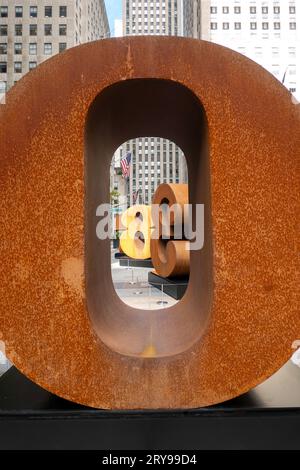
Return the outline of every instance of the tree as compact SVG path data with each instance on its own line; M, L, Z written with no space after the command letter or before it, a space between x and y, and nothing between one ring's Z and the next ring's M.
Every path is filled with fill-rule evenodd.
M118 203L119 198L120 194L117 190L116 191L115 189L110 192L110 201L111 205L117 205Z

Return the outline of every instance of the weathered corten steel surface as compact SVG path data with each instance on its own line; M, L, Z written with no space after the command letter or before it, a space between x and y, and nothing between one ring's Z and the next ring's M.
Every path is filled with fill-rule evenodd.
M299 106L292 103L290 95L273 77L253 62L225 48L209 43L180 38L136 37L102 41L74 48L46 62L19 82L7 95L7 104L0 107L0 181L2 198L0 210L1 267L0 272L1 340L5 343L7 355L20 370L43 387L65 398L94 407L123 409L134 408L185 408L214 404L241 394L271 375L290 357L292 344L300 335L296 270L296 213L298 195L296 162L299 156ZM109 242L96 239L96 206L109 200L109 167L113 151L125 140L140 135L156 135L173 139L185 152L189 169L190 202L205 203L205 243L203 251L191 253L190 282L183 300L171 309L148 312L138 311L123 304L115 292L111 282Z
M153 236L151 240L151 254L153 265L157 274L163 277L176 277L178 278L189 275L190 256L189 243L184 238L184 223L189 224L189 220L184 214L189 202L188 188L188 184L173 184L164 183L159 185L153 197L152 204L153 218L155 221L155 206L166 205L170 207L170 212L164 216L163 210L160 211L157 223L159 224L158 231L160 238ZM176 226L177 235L176 239L167 240L163 238L164 225L168 222L167 231L164 232L168 235L174 235L174 226ZM178 236L178 228L180 228L181 234L181 240Z

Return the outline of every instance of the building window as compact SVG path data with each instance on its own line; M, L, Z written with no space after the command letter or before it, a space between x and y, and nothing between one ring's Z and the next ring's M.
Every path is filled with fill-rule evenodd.
M37 25L35 24L31 24L29 28L30 32L30 36L36 36L37 34Z
M59 43L59 52L64 52L62 51L66 50L67 46L67 43Z
M234 25L234 29L237 30L241 30L241 22L235 22Z
M235 6L234 9L234 13L236 14L240 14L241 12L241 7L239 6Z
M14 72L17 73L22 73L22 62L17 61L19 62L14 62Z
M7 25L0 25L0 36L7 36L7 34L8 28L7 30Z
M223 25L223 30L229 30L229 23L228 22L224 22Z
M32 55L36 55L37 53L37 43L30 43L29 46L29 54Z
M37 7L38 6L30 6L29 15L32 18L37 18L37 12L38 14Z
M291 14L295 14L296 12L296 7L294 6L290 6L289 9L289 13Z
M269 7L266 6L262 7L262 14L268 14L268 8Z
M281 27L280 22L274 22L274 29L276 30L280 30Z
M8 16L8 7L6 6L1 6L0 9L0 17L3 18L7 18Z
M217 14L217 7L216 6L212 6L211 8L210 6L210 13L213 14Z
M44 32L45 36L51 36L52 34L52 24L45 24L44 27Z
M47 55L52 55L52 43L45 43L44 46L44 54Z
M45 17L47 17L51 18L52 16L52 6L45 6Z
M3 54L1 55L6 55L7 53L7 43L0 43L0 55Z
M216 22L212 22L210 26L211 28L211 30L217 30L217 23Z
M269 28L269 23L267 22L263 22L262 25L262 29L264 30L268 30Z
M59 9L59 16L62 17L67 17L67 6L60 6Z
M294 47L290 47L288 48L289 50L289 55L291 55L293 57L297 56L296 55L296 48Z
M256 14L256 7L255 6L251 6L250 9L250 14Z
M66 36L67 32L67 25L65 24L60 24L59 27L59 35L62 36Z
M256 30L257 28L257 23L255 22L251 22L250 25L250 29L252 30Z
M0 62L0 73L7 73L7 62Z
M37 66L37 62L35 61L30 61L29 64L29 70L32 70L36 68Z
M15 36L22 36L22 24L18 24L16 25L15 26Z
M7 82L5 81L0 81L0 94L2 94L6 93L7 89Z
M228 14L229 12L229 7L228 6L224 6L222 9L223 14Z
M21 6L16 6L15 9L15 17L20 18L24 17L23 16L23 7Z
M280 14L280 7L278 6L274 6L274 10L273 8L274 12L274 14Z
M19 55L23 54L22 53L22 43L15 43L14 48L14 54Z
M290 28L290 30L296 30L296 22L290 22L289 26Z

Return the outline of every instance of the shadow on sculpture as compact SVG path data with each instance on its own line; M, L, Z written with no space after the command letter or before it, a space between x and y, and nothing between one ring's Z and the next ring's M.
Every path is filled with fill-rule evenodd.
M204 109L197 97L187 88L169 80L147 79L122 81L107 88L96 98L88 113L85 136L86 160L86 175L85 179L86 195L85 207L86 215L86 288L88 309L94 329L101 340L114 351L127 355L158 357L176 355L186 350L201 337L209 320L212 297L212 244L210 222L210 182L208 136L207 122ZM145 310L135 309L124 304L116 294L111 278L106 273L110 271L110 246L109 241L98 240L95 233L97 207L109 199L109 172L112 153L125 141L144 135L153 135L172 140L181 148L186 157L190 176L189 187L191 204L205 204L205 247L199 251L191 252L191 266L190 283L184 298L179 304L164 310ZM103 288L108 295L103 296Z

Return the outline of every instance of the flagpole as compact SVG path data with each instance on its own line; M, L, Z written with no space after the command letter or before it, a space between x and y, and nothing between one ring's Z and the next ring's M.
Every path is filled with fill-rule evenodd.
M284 86L285 82L286 76L289 66L287 66L285 72L283 76L282 83Z
M129 195L129 204L128 201L128 196L127 199L127 208L130 207L130 203L131 205L130 200L130 174L127 179L127 195Z

